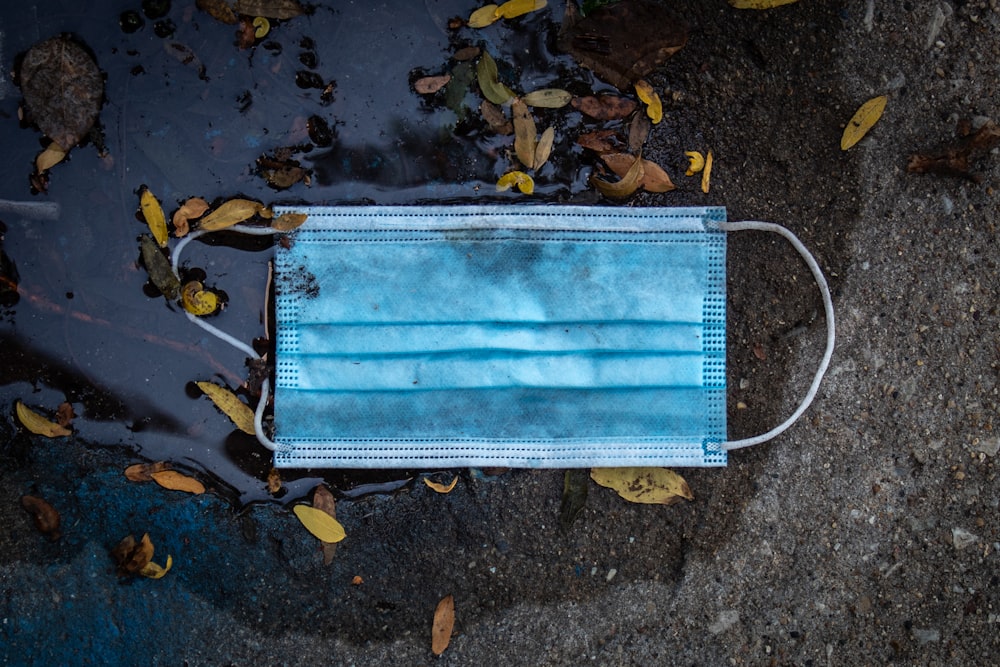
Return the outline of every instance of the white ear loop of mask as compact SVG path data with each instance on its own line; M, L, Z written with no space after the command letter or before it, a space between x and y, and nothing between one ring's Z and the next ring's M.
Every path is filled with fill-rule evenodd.
M789 428L808 408L815 397L832 357L835 343L835 318L830 290L820 267L806 247L790 230L778 224L758 221L718 222L718 229L728 232L752 230L776 233L785 238L801 256L810 270L821 293L827 325L826 349L807 393L791 416L774 428L762 434L748 438L720 443L723 449L729 451L759 444L774 438ZM185 310L185 315L189 320L209 333L237 348L253 359L261 359L252 347ZM262 445L274 452L281 446L268 438L263 431L263 416L269 394L269 379L265 378L262 383L260 400L255 411L254 427L256 436ZM204 230L196 230L183 239L176 247L172 259L172 268L176 276L178 272L180 257L187 244L211 232ZM264 236L282 233L270 227L254 227L243 225L234 225L226 230L253 235Z
M723 449L729 451L759 444L772 439L786 430L804 413L814 399L831 360L835 344L835 318L831 294L828 285L821 269L815 259L801 241L787 228L773 223L756 221L741 221L739 222L720 222L717 227L727 232L750 230L763 231L777 233L786 239L800 255L807 265L817 284L822 298L827 326L826 349L810 387L796 410L783 422L774 428L762 434L748 438L720 443Z

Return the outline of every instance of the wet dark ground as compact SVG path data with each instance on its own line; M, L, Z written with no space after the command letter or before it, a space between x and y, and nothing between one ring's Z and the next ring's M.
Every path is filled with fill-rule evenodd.
M905 155L951 138L955 116L995 115L996 8L985 2L933 3L801 2L774 12L736 12L723 1L668 3L691 23L690 43L650 78L657 89L676 91L644 154L674 175L678 191L630 200L642 205L725 205L731 219L765 219L787 224L813 250L830 279L842 320L840 349L818 403L794 430L774 443L734 454L726 470L683 470L697 500L670 508L629 505L596 486L569 532L558 528L563 471L462 472L457 489L444 497L419 484L338 504L348 535L330 567L282 503L303 496L321 475L303 470L278 502L265 492L266 454L187 388L191 381L214 376L236 386L245 374L243 355L193 329L181 314L143 293L144 273L137 265L137 188L144 182L166 200L241 194L276 203L479 201L499 173L492 146L442 133L449 112L424 106L408 87L412 69L440 68L451 48L445 21L474 8L459 2L414 4L348 3L276 27L277 49L237 50L230 30L178 2L172 9L176 39L198 54L209 80L168 53L150 27L126 37L116 27L123 5L71 8L22 6L0 9L3 66L36 40L70 29L90 44L108 78L107 159L86 145L53 170L49 195L31 196L26 178L40 138L17 122L18 91L8 83L2 90L5 160L0 169L0 199L58 202L57 221L7 214L4 250L18 265L21 299L3 312L3 403L77 404L76 436L52 442L24 434L10 411L0 424L0 504L5 528L0 533L0 631L9 664L125 663L176 664L429 664L429 616L442 596L455 594L459 621L446 662L490 664L500 655L513 664L886 664L986 664L996 659L996 481L992 466L996 376L995 163L983 165L985 185L904 175ZM821 351L822 311L808 274L784 243L744 232L729 241L729 434L735 438L764 431L789 413ZM248 339L261 335L267 249L198 245L189 253L231 297L219 325ZM306 140L302 122L316 113L337 128L338 142L302 160L316 170L313 182L277 194L252 172L259 153ZM118 582L108 552L125 534L150 532L159 562L170 552L175 568L162 579ZM543 180L539 201L599 201L582 185L587 161L568 144L578 119L566 118L560 132L565 160ZM213 492L196 498L124 480L122 468L140 459L168 459L198 475ZM561 8L553 6L533 18L485 32L494 53L546 53L531 37L552 30ZM842 126L862 101L889 92L887 117L857 149L839 151ZM51 543L36 532L18 500L26 492L46 498L63 513L63 539ZM319 76L337 85L331 102L295 86L304 36L314 41ZM717 158L709 196L683 174L685 150L711 150ZM511 56L525 78L547 82L546 64ZM925 43L938 11L944 16L940 46ZM977 535L976 547L957 547L955 527ZM443 152L429 166L422 149L430 143Z

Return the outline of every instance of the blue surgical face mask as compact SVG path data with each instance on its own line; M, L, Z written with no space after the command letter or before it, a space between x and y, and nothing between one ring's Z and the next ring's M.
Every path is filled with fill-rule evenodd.
M308 214L307 220L275 254L277 328L273 439L261 438L274 448L277 467L403 467L508 466L512 467L725 466L728 450L754 442L726 443L726 231L767 223L726 223L724 208L633 208L543 206L423 207L325 207L285 209ZM815 262L810 265L822 286L830 327L827 355L802 408L780 428L790 425L810 401L832 351L832 305Z

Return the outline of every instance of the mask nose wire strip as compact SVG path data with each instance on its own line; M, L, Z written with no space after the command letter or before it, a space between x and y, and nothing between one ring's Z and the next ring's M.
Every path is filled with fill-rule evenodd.
M212 335L228 343L246 354L253 359L261 359L252 347L200 318L185 310L186 318ZM273 442L263 432L263 415L269 396L269 381L266 377L262 382L261 395L254 416L254 424L255 434L260 443L272 451L277 451L279 447L278 443ZM172 255L172 269L175 275L179 275L178 269L181 255L183 251L190 242L212 232L204 230L196 230L188 235L178 243ZM233 225L228 230L252 235L265 236L277 234L282 232L269 227L253 227L242 225Z
M752 230L776 233L788 240L805 262L813 275L821 294L827 325L826 348L811 385L798 407L785 421L769 431L753 437L721 443L722 449L728 451L759 444L771 439L788 429L805 411L814 399L832 357L835 343L835 319L832 299L828 285L820 267L809 251L791 231L780 225L772 223L756 221L741 221L737 222L718 222L718 228L727 232Z

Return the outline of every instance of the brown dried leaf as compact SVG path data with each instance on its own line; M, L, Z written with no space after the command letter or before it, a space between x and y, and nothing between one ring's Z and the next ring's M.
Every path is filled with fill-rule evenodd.
M596 96L574 97L570 105L591 118L604 121L622 119L627 117L637 109L637 101L628 98L612 95L605 94Z
M638 185L649 192L659 193L671 191L676 187L667 174L658 164L645 159L641 158L643 168L643 176ZM624 153L601 154L601 158L615 174L624 179L635 160L635 156Z
M635 114L633 117L629 127L628 140L629 150L633 153L638 153L643 147L652 127L652 123L649 117L644 114Z
M605 129L584 134L579 136L576 143L585 148L600 153L619 152L620 148L617 145L617 140L616 131L612 129Z
M467 46L456 51L452 56L453 59L459 62L464 62L478 57L481 52L480 46Z
M336 505L334 497L327 487L321 484L316 487L314 491L313 502L313 507L329 514L332 518L336 519ZM330 565L335 557L338 545L334 542L329 542L321 541L322 549L324 557L324 565Z
M623 198L632 195L640 186L644 173L644 160L640 157L635 157L625 175L618 182L611 182L598 178L595 173L591 174L590 181L604 196L612 198Z
M450 642L450 638L453 630L455 618L454 599L453 595L449 594L438 602L434 615L432 629L432 652L436 655L441 655L448 646Z
M172 490L182 491L198 495L205 492L204 484L193 478L173 470L163 470L151 473L150 476L156 483L165 488Z
M111 555L115 562L120 576L125 576L137 574L148 565L153 556L154 548L147 533L143 535L142 539L137 543L133 535L128 535L119 542L111 551Z
M235 13L250 16L261 16L266 18L282 20L294 18L303 14L306 10L295 0L236 0L234 8Z
M204 215L210 207L208 203L203 199L199 197L191 197L185 201L173 215L172 220L175 236L180 238L186 235L190 229L190 222Z
M73 419L76 417L72 404L64 402L58 406L56 414L56 423L66 428L70 427Z
M205 12L220 22L231 25L237 23L237 17L231 6L224 0L196 0L196 5L198 9Z
M32 516L37 530L48 537L52 540L56 540L61 536L60 529L60 516L57 510L49 503L43 499L35 496L25 495L21 497L22 507Z
M169 469L169 464L163 460L158 462L133 464L125 469L124 474L128 480L135 482L147 482L153 480L152 474Z
M508 135L514 132L513 126L511 122L504 113L501 107L488 100L483 100L480 106L480 112L492 131L502 135Z
M413 85L416 92L420 94L432 94L437 92L447 84L452 78L450 74L435 76L427 76L416 80Z
M535 160L535 151L537 143L537 130L533 118L524 102L516 98L511 105L515 138L515 152L519 161L528 169L533 169Z
M282 481L280 471L276 468L272 467L268 473L267 484L268 493L274 495L280 492L282 488Z

